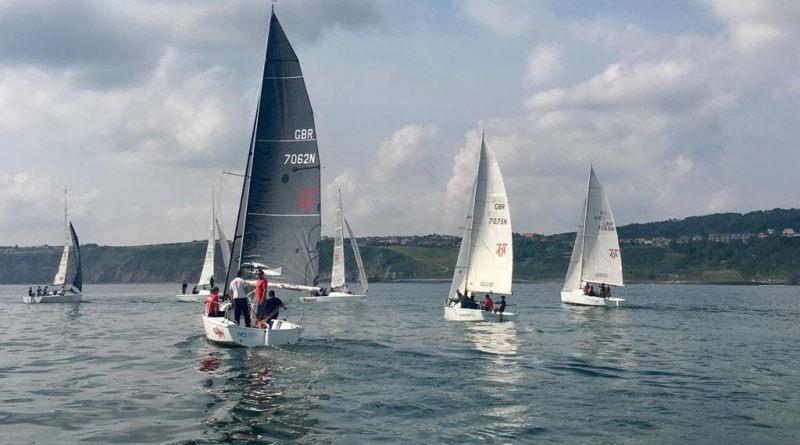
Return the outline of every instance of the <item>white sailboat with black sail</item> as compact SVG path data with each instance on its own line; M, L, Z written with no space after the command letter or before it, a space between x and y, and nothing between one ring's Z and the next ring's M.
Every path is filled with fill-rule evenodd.
M197 293L192 291L184 294L177 294L176 297L179 301L186 302L202 302L210 294L210 290L216 285L214 276L215 270L215 247L218 240L224 261L229 258L230 248L216 217L214 205L212 201L212 209L210 233L206 248L204 261L200 276L195 288Z
M341 301L356 299L362 300L366 299L368 288L367 278L357 241L347 220L343 214L341 192L338 193L338 200L332 264L331 279L330 287L319 292L315 292L310 295L301 297L301 301L308 302L318 302ZM353 253L358 270L357 281L353 287L347 285L346 278L344 240L345 229L350 240Z
M230 261L224 288L242 271L243 278L250 279L257 268L263 268L272 288L312 292L318 290L318 270L320 230L320 167L313 113L298 59L273 10L271 17L260 94L248 155ZM240 326L232 320L232 311L228 310L225 317L203 317L205 333L209 341L219 344L248 347L275 346L298 342L302 331L302 324L279 319L272 320L266 328ZM284 297L288 307L292 302Z
M65 242L58 268L53 281L52 287L48 286L41 290L37 287L36 291L30 290L28 295L22 298L25 303L75 303L81 301L82 285L82 268L79 241L75 230L68 218L66 196L66 189L65 192L64 222L65 226Z
M478 167L466 218L462 239L449 295L445 301L444 312L445 319L451 321L503 321L514 320L516 313L499 310L500 298L505 309L504 297L512 294L513 254L512 232L509 205L507 195L499 165L493 151L482 136ZM481 301L467 298L471 296L478 297L489 295L495 302L493 309L487 310L480 308Z
M561 293L562 303L590 306L617 306L625 299L611 297L610 286L624 286L620 248L614 219L606 193L593 168L590 167L586 196L566 277ZM605 284L607 291L601 290Z

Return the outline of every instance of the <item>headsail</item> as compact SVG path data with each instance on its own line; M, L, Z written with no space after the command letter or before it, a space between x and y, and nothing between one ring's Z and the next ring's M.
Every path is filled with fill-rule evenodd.
M215 219L215 223L221 254L223 261L224 265L224 269L227 270L229 266L230 259L231 253L231 249L227 239L224 234L224 232L218 219Z
M67 201L67 191L65 188L64 193L64 228L65 240L64 247L57 271L54 277L53 284L56 286L60 286L66 284L67 278L70 251L72 246L72 238L70 232L70 225L68 220Z
M358 286L357 293L361 294L362 293L366 295L368 291L368 282L363 262L357 242L356 238L348 222L345 218L344 223L350 240L358 270Z
M215 257L216 229L215 225L216 221L214 209L212 204L212 217L209 237L206 248L206 252L200 277L198 281L198 286L210 286L210 280L214 274L215 266Z
M80 292L82 292L82 265L79 241L75 229L70 221L69 226L70 235L75 259L75 274L72 281L72 286L76 288Z
M336 219L336 225L334 235L334 241L332 265L331 278L331 287L335 289L342 288L345 284L345 266L344 243L344 228L341 198L341 194L339 191Z
M604 283L611 285L623 286L622 266L619 242L614 219L606 194L592 167L590 173L585 213L581 280L585 282Z
M584 200L584 204L581 210L579 221L579 225L577 230L569 265L564 284L562 288L563 291L572 291L580 288L581 284L581 279L583 252L584 223L586 212L586 200Z
M318 244L320 236L320 167L313 114L298 59L274 13L271 19L259 101L244 180L243 189L227 280L231 280L239 268L250 268L259 264L269 271L281 271L275 282L305 286L316 286L318 282Z
M482 137L478 169L463 239L451 288L451 297L455 295L455 291L459 288L462 292L491 292L501 294L511 294L512 288L513 260L513 246L510 213L507 195L498 163L494 153Z

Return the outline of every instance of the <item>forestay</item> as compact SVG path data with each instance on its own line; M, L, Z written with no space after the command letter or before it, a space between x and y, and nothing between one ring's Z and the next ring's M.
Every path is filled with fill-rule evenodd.
M248 158L227 281L233 278L240 267L252 270L256 266L264 266L268 271L281 273L271 282L305 286L316 286L318 282L318 244L320 236L320 167L313 113L298 59L276 17L272 14L258 105Z
M507 195L499 166L494 153L482 137L478 169L468 210L464 231L450 293L452 298L459 289L462 293L469 292L491 292L501 294L512 294L513 254L512 231Z
M582 282L603 283L610 285L623 286L622 266L619 242L614 219L606 194L592 167L590 171L584 223L583 249L581 278Z

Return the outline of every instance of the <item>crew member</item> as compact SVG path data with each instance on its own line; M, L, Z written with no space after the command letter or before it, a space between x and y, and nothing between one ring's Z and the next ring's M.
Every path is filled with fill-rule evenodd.
M251 326L250 315L250 309L248 303L247 294L246 290L248 286L254 286L255 282L244 280L241 276L243 271L239 270L236 275L237 275L231 282L229 287L233 301L234 311L234 322L241 325L240 319L243 315L246 328Z
M223 317L225 313L219 310L219 288L214 286L211 290L209 295L206 300L206 315L209 317Z
M493 300L492 299L489 294L486 294L483 302L482 305L483 310L488 311L492 311L494 304Z
M256 324L258 325L267 315L265 303L268 283L262 268L259 267L257 271L257 278L255 287L256 313Z
M274 290L269 290L269 297L265 301L265 314L266 318L265 321L266 327L271 327L271 321L278 318L280 308L287 309L287 306L280 299L275 296Z

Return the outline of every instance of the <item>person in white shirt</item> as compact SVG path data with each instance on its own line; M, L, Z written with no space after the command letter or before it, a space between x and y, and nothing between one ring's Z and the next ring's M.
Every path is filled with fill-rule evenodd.
M230 283L229 287L234 309L234 322L241 325L240 318L243 314L246 328L251 326L250 311L248 300L247 286L255 287L256 282L244 280L241 276L243 271L239 270L236 275L237 275Z

